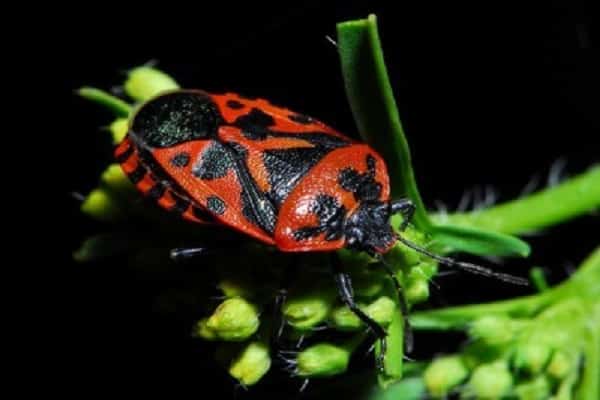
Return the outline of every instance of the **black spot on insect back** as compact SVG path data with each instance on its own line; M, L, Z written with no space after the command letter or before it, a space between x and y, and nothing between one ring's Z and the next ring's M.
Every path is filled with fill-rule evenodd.
M190 158L190 157L189 153L183 152L176 154L170 161L171 165L181 168L185 167L189 164Z
M338 182L342 189L353 193L357 201L374 201L379 199L382 189L382 185L375 180L376 164L376 160L369 154L366 159L367 168L367 172L362 174L352 168L346 168L339 172Z
M213 142L202 152L192 169L192 174L198 178L210 180L224 177L227 174L228 170L234 166L234 162L229 151L219 142Z
M311 212L317 216L319 221L318 225L314 226L306 226L294 231L294 238L298 241L306 240L313 237L317 236L322 233L325 233L325 240L330 241L338 240L343 237L344 220L346 216L347 212L346 208L342 205L332 196L320 194L316 196L315 200L311 205Z
M140 141L151 147L168 147L185 142L216 137L216 133L222 119L217 107L208 95L200 91L179 91L160 96L145 104L135 115L130 132L134 141Z
M258 127L266 128L274 125L275 123L274 118L257 108L252 108L252 110L247 114L238 117L234 123L234 125L238 126L243 129L246 128L250 129Z
M216 213L214 214L223 215L226 209L226 205L222 199L217 196L211 196L207 198L207 207L210 211Z

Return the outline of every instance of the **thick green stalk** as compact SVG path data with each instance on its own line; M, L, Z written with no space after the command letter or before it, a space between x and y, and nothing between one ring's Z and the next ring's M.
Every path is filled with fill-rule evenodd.
M483 210L474 211L469 213L452 214L445 216L436 216L435 221L442 223L448 222L457 225L475 227L482 229L487 229L508 234L520 234L538 230L573 218L600 208L600 165L595 167L554 187L543 190L523 198L518 199Z
M416 312L411 315L411 324L416 329L431 329L438 330L463 329L475 318L488 315L503 314L515 317L528 317L533 315L543 307L569 297L577 296L596 301L600 296L600 247L598 247L584 262L574 275L567 281L540 294L504 301L447 308L436 310Z

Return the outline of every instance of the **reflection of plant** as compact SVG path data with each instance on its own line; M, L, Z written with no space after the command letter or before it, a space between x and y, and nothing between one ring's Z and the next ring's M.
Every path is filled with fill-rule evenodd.
M375 398L400 392L405 398L417 398L427 389L431 395L443 395L457 389L463 397L499 398L506 395L532 399L529 393L555 393L556 398L568 398L575 387L579 399L598 398L599 293L592 282L600 280L598 252L565 284L531 297L504 302L416 313L411 318L416 329L466 329L474 340L459 354L438 358L426 367L419 363L403 363L403 322L393 284L377 267L377 261L363 254L341 251L342 260L352 275L357 299L364 312L383 326L389 334L383 370L377 372L379 385L389 390L373 389L368 396ZM275 360L270 352L270 336L274 322L269 311L289 258L262 246L249 243L237 254L225 252L210 259L215 270L204 267L199 278L182 290L167 294L161 299L164 310L183 301L195 307L207 299L205 279L213 273L223 300L193 325L193 336L217 342L217 360L244 386L257 383L275 362L281 362L292 374L304 378L326 377L346 372L352 354L368 337L361 322L338 300L328 272L327 259L317 255L301 259L302 277L294 284L282 309L287 324L281 342L299 350L283 352ZM394 197L409 196L419 206L413 223L403 236L438 253L462 252L490 256L528 255L529 245L512 235L556 224L600 206L600 168L596 168L551 189L496 207L469 213L440 216L427 214L417 188L408 148L385 69L374 17L338 25L338 44L348 97L361 135L387 159ZM74 255L77 260L86 261L115 254L128 254L131 263L151 272L172 264L168 257L168 249L193 240L215 241L213 230L170 220L164 214L144 204L117 164L112 164L101 174L100 185L85 198L81 211L101 221L120 222L125 232L90 237ZM409 306L426 301L429 295L428 281L437 273L437 263L399 243L386 257L402 284ZM136 104L164 91L179 88L175 80L162 72L146 66L130 71L123 90ZM82 88L79 94L109 108L117 117L109 127L115 144L126 135L128 119L135 106L95 88ZM336 335L322 336L322 327ZM579 364L585 367L579 380ZM403 373L412 377L400 381ZM402 220L393 220L396 228Z

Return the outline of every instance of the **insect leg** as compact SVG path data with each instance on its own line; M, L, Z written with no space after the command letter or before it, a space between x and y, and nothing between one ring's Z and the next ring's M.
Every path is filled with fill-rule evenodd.
M271 347L274 349L280 349L280 341L285 325L285 320L283 316L282 308L286 301L288 296L289 287L290 287L296 275L298 263L296 259L292 259L292 263L284 270L282 282L280 288L277 293L275 299L273 319L274 322L271 340Z
M197 256L206 255L208 248L204 247L195 247L191 248L177 248L171 249L170 253L170 257L172 261L178 262L188 260Z
M354 295L350 275L343 271L343 266L337 254L332 253L332 265L334 273L334 277L338 290L339 296L346 306L367 326L380 342L380 353L376 360L377 368L382 371L383 367L383 362L387 347L386 344L386 338L387 334L383 328L375 321L363 312L356 304L354 300Z
M403 217L403 221L399 228L401 232L405 230L411 221L415 211L416 207L410 199L406 198L400 198L402 199L393 200L390 205L392 214L400 213Z
M404 292L402 286L394 272L390 266L381 256L380 259L380 265L382 265L388 275L392 280L395 286L398 296L398 300L404 323L404 345L406 353L411 353L413 349L414 340L413 336L413 332L409 322L408 315L408 306Z

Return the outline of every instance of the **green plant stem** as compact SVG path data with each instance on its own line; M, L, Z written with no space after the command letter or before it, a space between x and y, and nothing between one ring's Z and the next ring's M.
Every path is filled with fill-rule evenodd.
M455 307L429 311L415 312L411 315L411 323L414 329L433 330L440 330L465 329L470 322L476 318L487 315L502 314L514 317L529 317L535 314L544 307L566 298L578 296L595 302L600 296L600 246L585 260L582 265L570 279L560 285L539 294L504 301Z
M521 234L538 230L573 218L600 208L600 166L595 167L554 187L543 190L526 197L517 199L483 210L467 213L451 214L446 216L436 215L434 220L441 223L448 222L457 225L475 227L510 234Z

